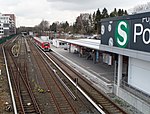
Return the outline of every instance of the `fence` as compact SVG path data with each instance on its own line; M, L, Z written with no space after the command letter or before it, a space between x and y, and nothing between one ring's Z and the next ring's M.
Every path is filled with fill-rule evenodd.
M0 40L0 44L1 44L5 42L15 36L15 34L7 37L2 37Z

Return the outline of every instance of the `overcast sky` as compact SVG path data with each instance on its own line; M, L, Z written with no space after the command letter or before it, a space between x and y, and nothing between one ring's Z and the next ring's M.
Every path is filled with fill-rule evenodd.
M51 24L56 21L63 22L67 21L70 23L76 22L75 21L76 17L80 15L80 13L92 13L92 15L95 10L96 12L99 7L100 11L105 7L107 8L109 13L115 8L119 9L120 8L126 9L127 10L132 8L137 5L144 4L150 1L150 0L0 0L0 13L14 13L16 17L16 19L17 27L22 26L29 26L31 27L39 24L43 19L48 21Z

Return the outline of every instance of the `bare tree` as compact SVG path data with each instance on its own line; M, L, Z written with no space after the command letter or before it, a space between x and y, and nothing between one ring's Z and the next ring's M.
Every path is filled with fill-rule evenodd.
M49 25L48 21L44 20L43 19L39 25L39 28L43 31L47 31L49 29Z
M134 7L131 12L134 13L141 13L145 12L150 11L150 2L147 2L149 3L139 5Z

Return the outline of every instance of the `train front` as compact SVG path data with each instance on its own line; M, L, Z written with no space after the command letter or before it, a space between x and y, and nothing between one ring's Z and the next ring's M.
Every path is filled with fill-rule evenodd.
M50 43L48 42L43 42L43 46L42 47L44 51L50 51Z

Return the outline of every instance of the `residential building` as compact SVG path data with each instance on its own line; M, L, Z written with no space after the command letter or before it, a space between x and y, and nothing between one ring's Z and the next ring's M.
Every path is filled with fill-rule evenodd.
M13 14L0 14L0 37L8 36L14 34L16 34L16 28L15 15Z

